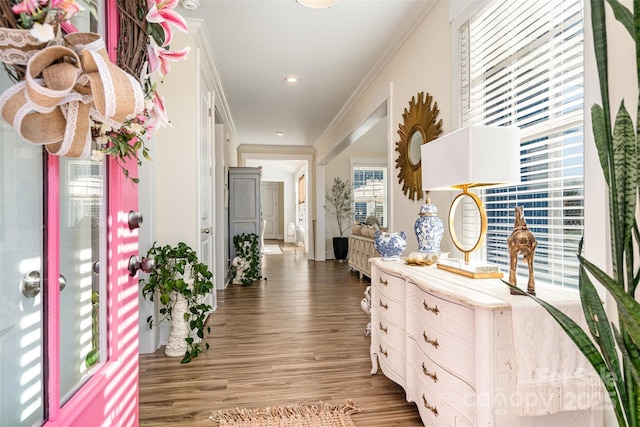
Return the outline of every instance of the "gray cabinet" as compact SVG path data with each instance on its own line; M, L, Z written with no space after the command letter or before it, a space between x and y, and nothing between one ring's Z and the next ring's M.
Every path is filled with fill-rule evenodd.
M240 234L247 233L252 233L260 236L261 228L261 210L260 191L261 169L254 167L231 167L229 171L228 183L229 187L229 252L230 256L229 261L235 257L235 249L233 243L233 237Z

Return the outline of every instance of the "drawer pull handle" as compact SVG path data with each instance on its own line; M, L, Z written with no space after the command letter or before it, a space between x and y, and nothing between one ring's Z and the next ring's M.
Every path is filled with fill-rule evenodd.
M439 416L439 414L436 406L430 406L424 394L422 396L424 407L429 410L437 417Z
M384 327L380 321L379 328L379 329L385 333L389 332L388 331L388 327Z
M429 339L429 338L426 334L426 332L423 332L423 337L426 343L428 343L435 347L436 349L440 346L439 345L437 338L433 340Z
M384 303L380 300L379 305L386 310L388 310L388 304Z
M439 381L438 380L437 374L434 372L432 373L428 371L424 363L422 363L422 367L424 375L428 376L430 378L435 382Z
M384 285L386 286L388 285L388 281L387 280L383 280L380 276L379 278L379 282Z
M439 310L436 304L434 307L430 307L427 303L427 302L423 300L423 305L424 309L433 313L436 315L440 314L439 313Z
M388 355L388 351L383 350L383 349L381 345L379 345L379 349L380 353L384 355L386 358Z

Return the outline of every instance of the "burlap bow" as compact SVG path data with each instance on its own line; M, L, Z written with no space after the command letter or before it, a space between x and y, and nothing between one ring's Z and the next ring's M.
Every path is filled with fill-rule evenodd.
M48 152L52 154L77 158L87 158L91 151L91 129L92 121L105 123L114 129L119 129L128 117L144 111L144 96L140 83L127 73L109 61L101 35L93 33L73 33L65 37L66 46L50 46L40 50L28 59L25 79L6 90L0 97L0 115L16 129L23 139L34 144L45 144Z

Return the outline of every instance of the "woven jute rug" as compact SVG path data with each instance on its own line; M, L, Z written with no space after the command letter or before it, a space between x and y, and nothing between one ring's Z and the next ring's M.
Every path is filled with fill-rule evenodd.
M222 410L214 412L209 419L218 423L220 427L356 427L350 416L363 410L349 399L343 403L325 403L321 402L303 405L295 404L252 409L244 408L238 408L231 410Z

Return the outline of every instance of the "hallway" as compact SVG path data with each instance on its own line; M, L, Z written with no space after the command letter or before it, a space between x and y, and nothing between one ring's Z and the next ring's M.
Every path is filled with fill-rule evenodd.
M232 285L218 293L218 309L208 319L212 334L207 338L211 348L189 364L179 365L179 359L165 358L162 347L155 354L140 355L140 426L217 426L207 418L215 410L322 401L336 403L350 398L363 408L362 412L351 417L356 425L364 427L387 426L422 426L414 404L406 402L403 389L388 379L379 371L377 375L370 375L369 338L363 334L368 318L359 306L369 279L360 280L357 273L350 272L346 264L331 260L324 262L307 261L299 248L284 245L281 241L267 241L266 244L281 244L283 255L264 255L262 273L265 279L248 286Z

